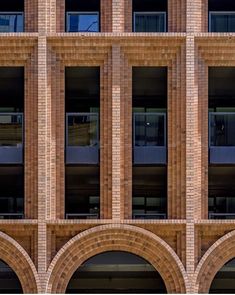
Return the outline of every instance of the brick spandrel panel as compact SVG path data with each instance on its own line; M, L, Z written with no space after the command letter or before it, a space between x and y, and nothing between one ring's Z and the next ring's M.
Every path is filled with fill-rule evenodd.
M101 33L95 34L81 33L69 34L65 33L65 0L25 0L25 34L0 34L0 66L25 66L25 220L0 220L0 259L4 260L16 273L20 280L25 293L63 292L74 270L88 258L105 251L120 250L131 252L145 258L158 270L166 284L168 292L187 293L207 293L214 276L220 267L235 256L235 221L207 220L208 212L208 111L208 88L207 75L209 66L234 66L235 38L233 34L208 34L208 4L206 0L184 0L168 1L168 33L158 34L153 33L132 34L132 0L101 0ZM65 201L64 182L64 150L65 144L64 131L64 66L100 66L101 71L100 132L101 141L100 150L100 180L101 220L64 220L64 205ZM168 131L167 135L168 147L168 220L132 220L132 66L168 66Z

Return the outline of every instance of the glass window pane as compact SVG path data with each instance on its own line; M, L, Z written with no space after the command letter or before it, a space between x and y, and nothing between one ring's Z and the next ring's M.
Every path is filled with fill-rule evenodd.
M211 14L211 32L228 32L228 15L220 14Z
M69 26L67 30L69 32L98 32L99 30L99 17L98 13L93 14L83 13L75 14L77 13L70 13L72 14L68 14L68 20Z
M229 114L215 114L215 113L210 115L210 145L213 146L235 146L235 140L234 136L235 132L235 114L227 113Z
M0 32L23 32L23 14L0 14Z
M165 14L163 13L142 13L144 14L139 13L137 14L135 14L135 32L164 32L166 31L165 24Z
M228 20L228 32L235 32L235 15L229 15Z
M68 118L68 131L67 129L68 135L68 146L96 146L98 143L98 115L69 115Z
M23 143L23 117L22 115L0 114L0 146L11 146L22 147Z

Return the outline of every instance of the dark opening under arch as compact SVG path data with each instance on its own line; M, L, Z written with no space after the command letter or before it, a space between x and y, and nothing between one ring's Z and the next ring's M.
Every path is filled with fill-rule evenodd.
M144 259L136 255L122 251L112 251L108 252L105 252L92 257L83 263L75 272L70 280L65 293L146 293L167 293L167 291L163 280L155 268Z
M0 294L19 294L23 293L23 290L20 282L16 274L15 273L4 261L0 260Z
M226 294L234 294L235 292L235 258L233 258L233 259L226 263L217 273L212 282L209 293Z

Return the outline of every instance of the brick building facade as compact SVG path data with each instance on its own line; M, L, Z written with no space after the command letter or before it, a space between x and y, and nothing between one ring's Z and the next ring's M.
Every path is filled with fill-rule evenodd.
M24 161L24 219L0 219L0 259L9 265L17 275L25 293L64 293L74 271L85 261L96 254L108 251L126 251L144 258L159 272L169 293L207 293L215 275L224 264L235 257L235 220L208 220L208 67L235 67L235 35L231 33L208 33L208 0L168 0L167 23L168 31L164 33L132 33L132 0L101 0L100 17L100 33L65 33L65 0L25 0L25 33L0 33L0 67L24 67L24 130L25 134ZM65 67L100 67L100 219L65 219ZM132 219L132 67L167 67L167 219Z

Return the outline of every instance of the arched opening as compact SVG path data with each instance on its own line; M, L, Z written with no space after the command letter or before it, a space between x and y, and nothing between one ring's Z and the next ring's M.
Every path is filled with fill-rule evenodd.
M217 273L212 282L209 293L226 294L234 294L235 292L235 258L233 258L233 259L226 263Z
M16 274L15 273L4 261L0 260L0 294L16 294L23 293L23 290L20 282Z
M167 291L163 280L155 268L142 258L136 255L127 252L119 251L112 251L108 252L105 252L92 257L83 263L75 272L70 280L65 293L144 293L167 293Z

